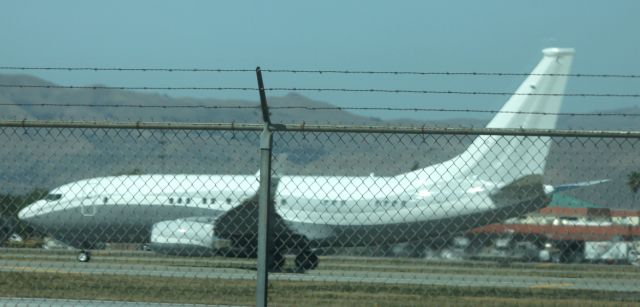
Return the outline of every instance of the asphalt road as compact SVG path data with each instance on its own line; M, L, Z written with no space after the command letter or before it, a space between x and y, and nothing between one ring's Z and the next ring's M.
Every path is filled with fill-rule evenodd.
M640 292L640 282L633 278L609 278L605 276L594 278L528 276L509 274L501 274L501 269L480 273L470 270L466 273L462 272L446 273L394 272L389 270L387 265L382 268L377 268L375 264L368 264L368 270L349 270L348 268L331 270L319 269L303 273L269 273L270 280L292 281L303 281L370 284L405 285L429 285L471 287L524 288L542 288L596 290L627 292ZM82 263L71 261L55 261L43 259L0 259L0 271L11 272L32 272L66 274L145 276L176 278L228 279L239 280L256 280L256 271L249 268L230 268L187 266L171 266L145 263L143 258L131 263L111 263L97 262ZM638 270L638 268L629 266L630 270Z

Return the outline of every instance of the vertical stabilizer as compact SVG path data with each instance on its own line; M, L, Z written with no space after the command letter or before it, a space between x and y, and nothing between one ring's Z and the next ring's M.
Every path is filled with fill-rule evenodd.
M575 50L560 48L550 48L542 50L544 55L540 62L487 126L487 128L555 129L560 109L573 56ZM529 175L539 175L543 174L552 139L545 137L500 136L482 135L476 138L470 147L462 154L450 161L453 168L459 168L463 175L495 182L510 182Z
M435 179L432 174L438 174L438 180L447 180L452 177L461 177L498 182L509 183L526 176L543 174L551 142L550 137L533 137L482 135L476 138L466 151L452 159L441 164L409 173L407 178L419 178L423 182ZM564 48L548 48L543 50L543 58L531 73L489 123L486 128L533 129L554 129L561 106L567 80L574 53L574 49Z
M556 125L557 118L555 114L559 112L567 80L567 74L569 73L574 51L573 49L561 48L548 48L543 50L544 57L532 72L487 126L487 128L506 128L553 129Z

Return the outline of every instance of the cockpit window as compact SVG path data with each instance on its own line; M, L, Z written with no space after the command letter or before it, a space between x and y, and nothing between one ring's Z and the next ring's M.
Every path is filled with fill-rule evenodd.
M47 194L44 199L47 201L55 201L61 199L62 195L63 194Z

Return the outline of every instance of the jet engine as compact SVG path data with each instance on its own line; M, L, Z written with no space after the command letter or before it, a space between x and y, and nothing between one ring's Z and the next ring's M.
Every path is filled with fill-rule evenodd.
M152 251L165 254L185 256L206 256L213 255L222 250L229 248L231 244L230 240L219 238L214 235L214 229L215 217L193 217L159 222L153 225L151 230L150 247Z

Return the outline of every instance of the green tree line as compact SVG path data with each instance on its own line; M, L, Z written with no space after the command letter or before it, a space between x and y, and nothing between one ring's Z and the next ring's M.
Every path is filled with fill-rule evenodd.
M631 190L634 194L638 192L640 189L640 172L634 171L629 174L628 177L627 185L629 186Z
M0 216L6 220L12 220L16 222L15 228L13 232L17 233L21 236L26 239L40 236L40 234L27 224L20 222L17 216L19 211L26 206L44 197L48 193L46 189L36 188L28 193L21 195L0 194Z

